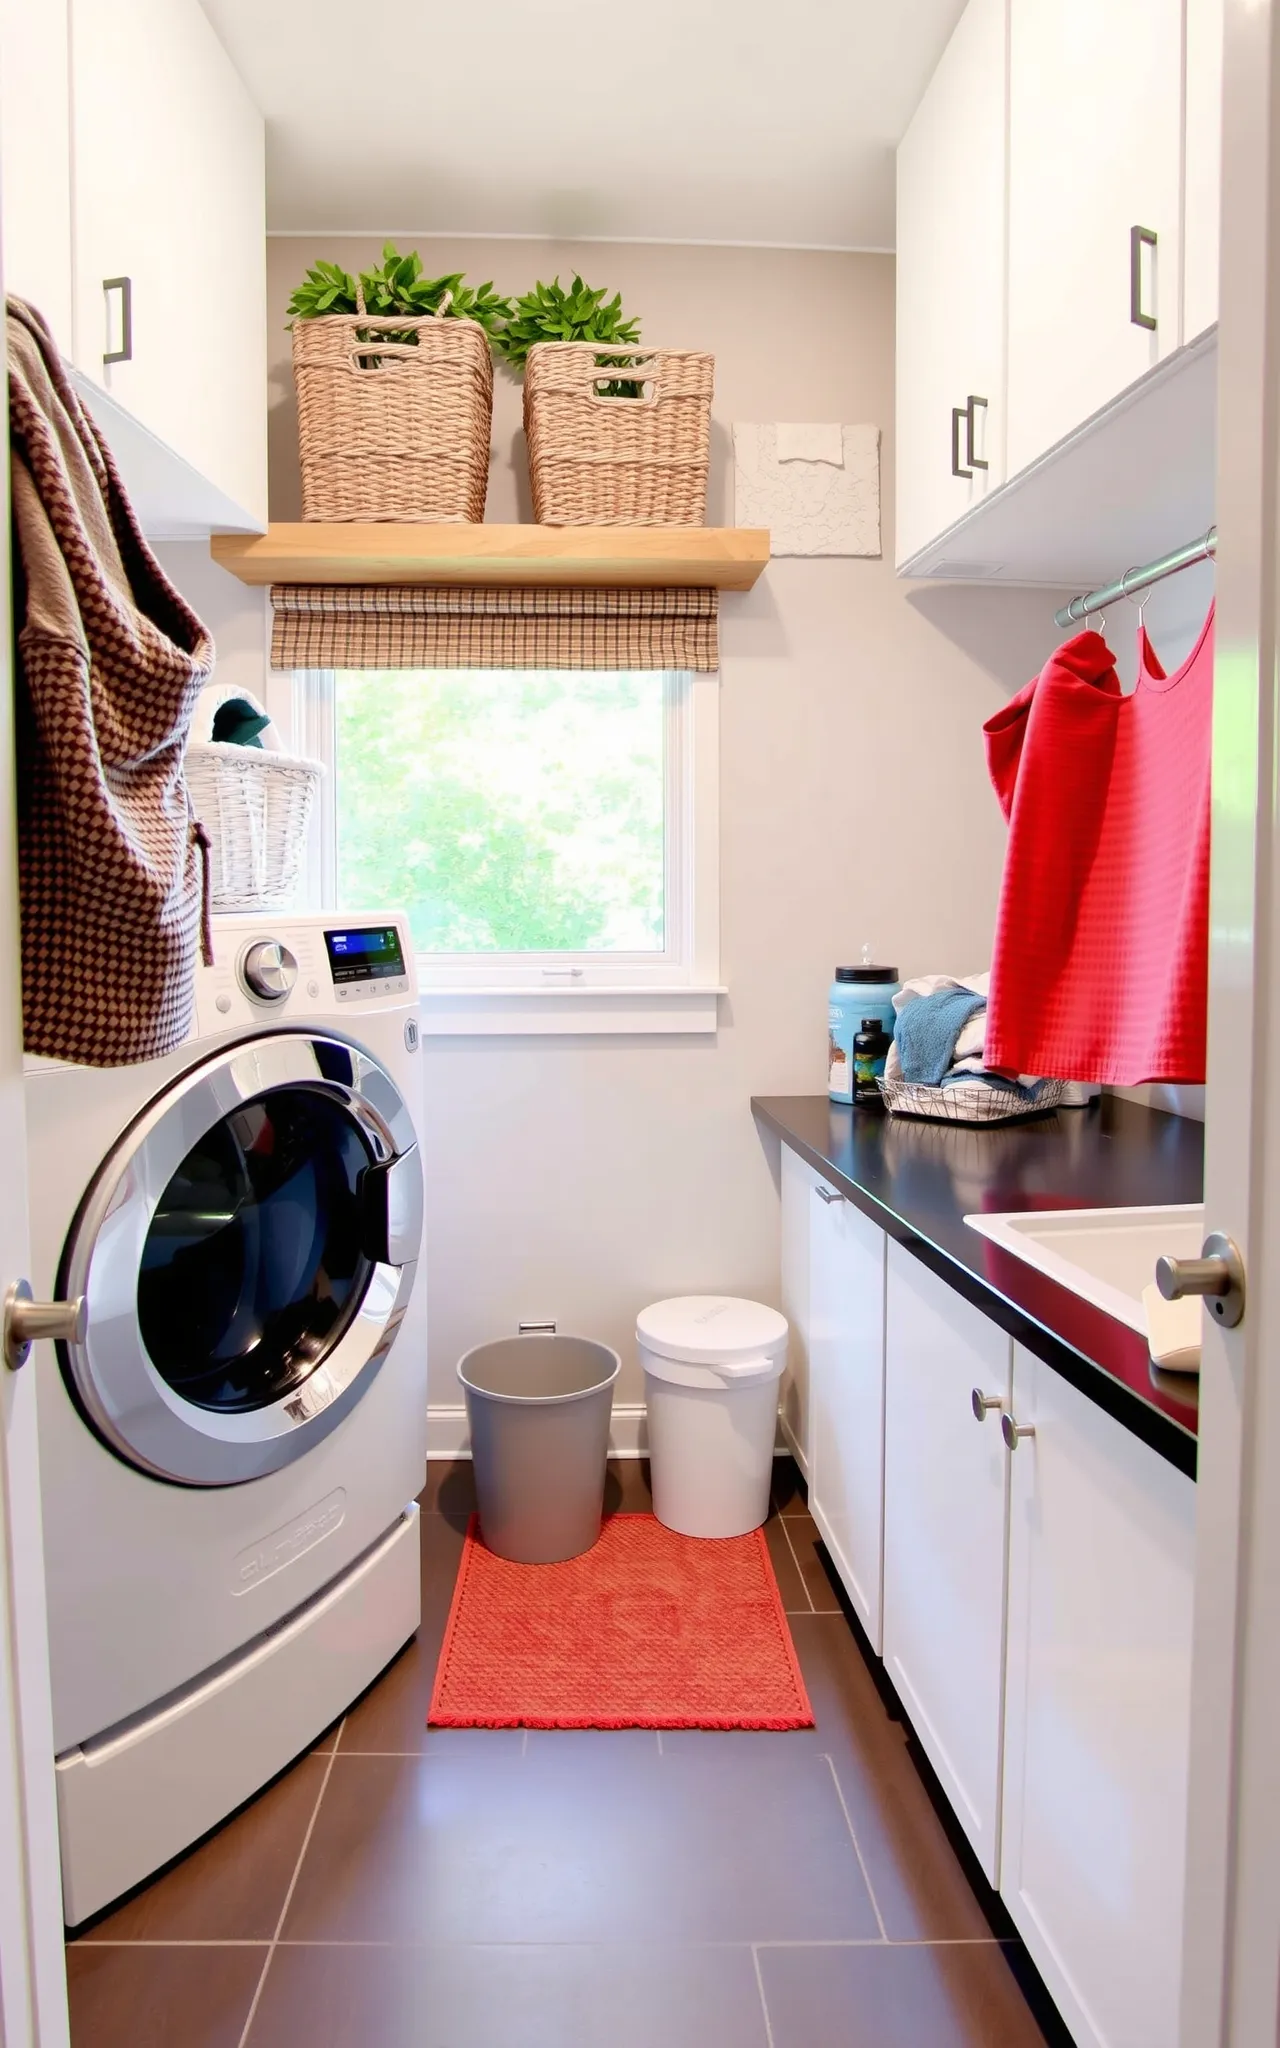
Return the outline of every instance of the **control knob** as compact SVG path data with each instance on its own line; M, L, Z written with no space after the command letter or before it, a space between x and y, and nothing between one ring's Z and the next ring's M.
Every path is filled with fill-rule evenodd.
M241 978L249 994L262 1002L275 1003L286 998L294 987L298 972L297 960L287 946L273 939L252 943L241 962Z

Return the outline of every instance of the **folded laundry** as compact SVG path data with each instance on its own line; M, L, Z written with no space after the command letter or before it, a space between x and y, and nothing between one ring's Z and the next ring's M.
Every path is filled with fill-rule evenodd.
M954 1062L958 1038L975 1013L986 1009L986 995L963 987L943 988L910 1002L898 1012L895 1035L904 1080L939 1086Z

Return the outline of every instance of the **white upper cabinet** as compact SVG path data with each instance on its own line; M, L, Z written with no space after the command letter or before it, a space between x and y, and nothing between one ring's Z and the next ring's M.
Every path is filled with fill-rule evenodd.
M1008 1460L1000 1432L1000 1410L1010 1399L1011 1342L998 1327L898 1244L889 1243L886 1311L883 1651L887 1671L990 1883L998 1882ZM993 1404L980 1422L973 1411L974 1390Z
M0 188L3 192L3 265L5 290L32 303L43 314L64 354L72 348L71 216L67 14L65 7L26 0L4 0L0 7Z
M74 245L74 358L79 368L252 517L266 521L265 191L263 122L196 0L71 0Z
M1219 222L1221 196L1222 90L1224 20L1223 0L1186 0L1186 105L1184 263L1184 339L1191 340L1214 324L1218 316Z
M1014 0L1010 17L1007 468L1011 476L1050 448L1179 346L1181 337L1182 0L1072 0Z
M874 1650L881 1649L881 1613L886 1235L849 1201L819 1179L810 1193L809 1382L809 1507Z
M1004 476L1004 246L1006 159L1006 0L970 0L897 154L897 561L904 562L1000 483Z
M1195 1484L1020 1346L1015 1349L1014 1419L1030 1429L1011 1456L1007 1712L1000 1891L1079 2048L1177 2048L1190 1712L1191 1636L1195 1539Z

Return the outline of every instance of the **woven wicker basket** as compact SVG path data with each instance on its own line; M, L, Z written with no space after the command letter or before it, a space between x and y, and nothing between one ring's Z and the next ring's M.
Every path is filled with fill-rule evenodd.
M528 351L524 385L524 414L535 520L550 525L696 526L705 523L714 358L706 353L641 349L637 346L572 343L538 343ZM643 396L632 398L602 395L602 385L624 376L643 385ZM609 358L622 359L610 369Z
M214 912L289 908L299 884L312 805L324 770L322 764L284 754L274 726L263 731L261 748L213 741L208 737L218 705L230 697L241 698L260 710L250 693L233 687L208 689L200 699L185 757L185 771L193 812L207 830L211 843L211 893Z
M478 322L444 317L447 295L439 315L418 319L401 316L333 315L293 323L292 346L297 397L304 520L312 521L481 522L484 515L490 453L493 376L489 339ZM415 332L417 344L379 336L399 336Z

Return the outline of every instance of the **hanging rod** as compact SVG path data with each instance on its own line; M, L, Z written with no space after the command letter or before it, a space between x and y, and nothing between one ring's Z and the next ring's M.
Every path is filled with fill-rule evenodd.
M1214 525L1201 538L1170 553L1143 567L1128 569L1121 578L1096 590L1074 597L1069 604L1055 612L1055 624L1062 629L1082 621L1123 597L1131 596L1200 561L1214 557L1216 551L1217 531Z

